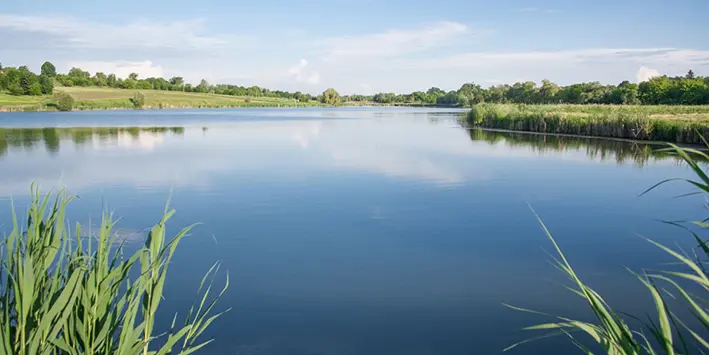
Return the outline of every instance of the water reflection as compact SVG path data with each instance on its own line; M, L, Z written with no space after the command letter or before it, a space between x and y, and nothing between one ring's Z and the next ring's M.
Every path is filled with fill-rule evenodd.
M583 137L579 137L498 131L475 129L469 129L470 140L486 142L492 145L502 145L512 148L523 148L528 149L540 155L547 155L556 153L583 152L590 160L615 161L618 165L633 164L638 167L642 167L652 161L658 161L670 159L678 162L682 160L676 156L668 154L661 149L668 148L661 144Z
M0 128L0 158L8 153L8 149L12 147L30 149L38 149L41 144L48 153L58 153L62 141L71 141L76 146L82 146L97 140L102 143L109 142L141 141L149 137L156 137L167 134L184 135L184 127L89 127L61 128L48 127L44 128Z

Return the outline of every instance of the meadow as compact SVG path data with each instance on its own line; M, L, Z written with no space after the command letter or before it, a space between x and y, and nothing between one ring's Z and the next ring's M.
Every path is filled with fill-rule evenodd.
M305 103L291 99L267 97L247 97L174 91L146 90L138 90L91 87L57 87L54 92L67 92L75 98L74 109L81 110L134 109L134 104L130 101L136 92L142 93L145 97L144 109L195 108L255 107L303 107L320 105L320 103L313 101ZM0 111L48 111L55 110L53 95L33 96L14 96L0 92Z
M529 105L507 104L480 104L472 107L467 117L467 122L470 126L518 131L604 137L636 140L657 141L692 144L699 144L709 138L709 106L630 106L608 105Z

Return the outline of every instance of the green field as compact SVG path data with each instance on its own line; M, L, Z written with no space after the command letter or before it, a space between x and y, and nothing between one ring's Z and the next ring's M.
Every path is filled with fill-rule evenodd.
M472 107L466 121L470 126L518 131L589 136L696 144L702 143L702 138L709 140L709 106L627 106L605 105L529 105L507 104L479 104Z
M64 91L70 93L75 100L74 108L79 110L102 109L127 109L134 108L131 99L137 90L145 95L145 109L190 108L250 107L300 107L321 105L314 101L304 103L291 99L264 97L240 97L224 95L197 93L189 93L174 91L140 90L87 87L61 87L55 89L55 92ZM42 96L13 96L0 92L0 111L26 111L53 110L53 97L48 95Z

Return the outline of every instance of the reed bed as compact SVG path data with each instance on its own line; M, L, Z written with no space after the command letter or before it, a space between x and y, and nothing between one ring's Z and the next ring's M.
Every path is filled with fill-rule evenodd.
M467 123L472 126L519 131L617 138L637 140L658 141L688 144L700 144L709 138L709 107L701 106L619 106L597 105L525 105L482 104L473 106L467 117Z
M555 266L569 278L571 285L567 287L572 293L584 299L596 321L587 322L508 305L511 309L535 314L548 318L549 322L527 327L526 330L545 331L543 335L509 346L506 351L533 340L559 335L565 336L584 353L593 354L595 349L611 355L662 354L706 354L709 350L709 280L705 266L709 257L709 242L686 226L676 222L667 222L687 229L697 242L699 252L689 255L676 251L651 240L646 240L672 257L681 271L669 270L644 271L640 273L630 272L638 278L637 287L645 288L655 304L654 314L634 316L622 313L614 309L603 297L580 278L543 222L537 217L546 235L552 243L558 257L554 259ZM698 189L697 193L709 193L709 177L698 163L698 159L706 161L709 156L698 150L671 145L665 152L679 156L696 174L697 180L684 180ZM703 230L709 229L709 224L704 220L690 223ZM683 319L677 315L687 310L693 315ZM646 193L665 183L676 179L663 181L648 189Z
M121 245L116 247L117 236L113 231L115 224L111 214L104 214L100 229L95 238L81 238L81 226L76 225L75 233L71 233L65 221L65 209L71 199L64 191L42 198L37 187L33 186L33 198L27 214L27 220L20 224L13 208L13 230L2 242L2 254L0 268L0 353L26 355L43 354L115 354L136 355L189 354L202 348L211 342L200 337L209 325L224 312L214 313L216 302L228 287L228 275L223 288L214 296L212 282L219 268L218 262L206 273L200 285L196 301L181 321L176 314L169 329L155 330L156 314L163 298L163 290L169 265L180 242L190 231L191 227L183 229L171 239L166 235L166 224L175 212L166 207L163 217L151 230L142 248L130 255L125 255Z

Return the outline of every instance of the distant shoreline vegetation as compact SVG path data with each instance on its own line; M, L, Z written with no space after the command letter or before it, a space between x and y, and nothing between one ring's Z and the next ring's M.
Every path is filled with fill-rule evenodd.
M631 140L658 141L691 144L701 144L709 140L709 106L619 106L597 105L523 105L501 104L480 104L473 107L467 116L466 122L469 126L486 128L543 133L628 139Z
M27 66L13 67L0 67L0 110L13 111L108 109L144 108L148 109L171 108L232 107L291 107L325 105L403 105L426 106L466 107L482 103L553 104L656 105L709 105L709 77L697 76L691 69L686 75L674 77L660 76L638 84L625 81L617 85L604 85L598 82L590 82L561 86L544 79L540 85L530 81L516 83L512 85L496 85L486 88L474 83L463 84L458 90L446 91L436 87L423 91L415 91L407 94L383 93L372 95L340 95L333 87L316 96L309 93L272 90L255 86L249 87L223 84L213 85L203 79L197 86L187 83L182 77L162 78L140 78L136 72L125 78L118 78L115 74L98 72L93 74L79 68L73 68L66 74L57 73L56 68L51 62L44 62L40 74L33 73ZM95 92L100 88L109 89L102 98L81 98L82 88ZM60 105L59 100L70 101L65 97L51 97L55 90L61 93L69 93L75 101L70 107ZM162 101L151 99L150 95L156 96L160 91L166 94ZM145 95L143 104L133 99L138 95ZM116 94L119 89L129 94ZM193 95L203 95L198 99Z

